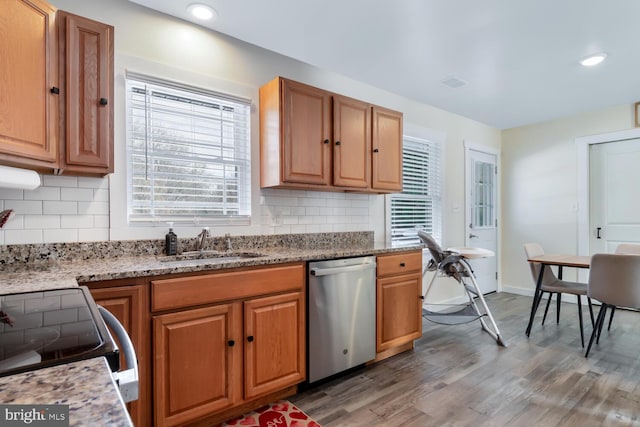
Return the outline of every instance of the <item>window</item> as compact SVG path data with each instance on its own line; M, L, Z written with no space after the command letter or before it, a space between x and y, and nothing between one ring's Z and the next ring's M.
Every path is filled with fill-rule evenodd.
M403 140L403 192L390 195L390 221L391 241L393 246L399 246L420 243L416 231L423 229L434 236L436 240L440 240L441 236L441 173L440 144L427 140L405 136Z
M128 190L128 222L141 225L167 221L192 224L219 223L247 223L250 215L250 101L143 76L127 73L126 85L127 101L127 168Z

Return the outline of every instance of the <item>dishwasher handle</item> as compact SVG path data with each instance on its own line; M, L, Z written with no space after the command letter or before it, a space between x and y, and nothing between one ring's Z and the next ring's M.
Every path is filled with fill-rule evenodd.
M120 342L128 369L114 373L113 375L117 382L120 392L125 403L137 400L139 393L139 381L138 364L135 349L132 342L125 329L115 316L102 306L98 305L98 309L105 322L113 331Z
M319 268L315 267L310 270L310 274L317 277L326 275L367 270L371 269L375 269L376 265L375 263L362 263L364 264L359 264L347 266L334 267L328 268Z

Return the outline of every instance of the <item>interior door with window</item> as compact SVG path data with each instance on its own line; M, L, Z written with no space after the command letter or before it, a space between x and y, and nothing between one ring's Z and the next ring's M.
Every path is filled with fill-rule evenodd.
M497 158L495 154L481 151L467 147L465 151L466 165L466 231L465 246L488 249L494 252L496 256L487 258L473 259L470 263L474 271L479 286L483 294L497 291Z
M590 228L589 249L591 254L604 252L613 253L619 243L633 243L640 244L640 200L638 186L640 179L640 138L629 140L591 145L589 158L590 164Z

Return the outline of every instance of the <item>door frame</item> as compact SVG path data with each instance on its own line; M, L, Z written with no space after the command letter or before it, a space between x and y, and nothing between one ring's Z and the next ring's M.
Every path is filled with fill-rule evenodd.
M605 143L621 141L640 138L640 127L626 130L575 138L575 142L577 150L577 193L578 207L577 230L577 251L578 255L590 255L589 240L590 204L589 196L590 186L590 168L589 164L590 158L590 145L601 143Z
M501 260L500 256L501 252L501 220L500 216L501 208L501 161L500 150L490 147L478 144L468 140L463 140L464 152L464 245L468 244L468 225L471 220L471 206L469 198L469 192L468 183L469 179L468 174L470 170L470 155L469 151L473 150L495 156L497 169L496 178L495 214L495 218L497 222L496 229L496 270L498 274L497 287L497 292L502 292L501 273Z

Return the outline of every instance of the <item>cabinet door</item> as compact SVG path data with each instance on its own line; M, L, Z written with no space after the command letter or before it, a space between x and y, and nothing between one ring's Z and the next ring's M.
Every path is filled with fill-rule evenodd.
M92 289L91 293L96 303L104 307L117 318L127 331L134 345L139 365L139 399L127 404L132 420L136 426L150 425L150 367L147 354L147 343L149 339L146 320L148 311L146 293L146 287L142 285L124 286L110 288ZM126 369L126 364L122 355L121 360L121 366Z
M5 164L21 166L41 166L53 168L57 159L58 117L59 96L51 91L54 86L58 92L58 65L55 19L55 9L43 0L2 0L0 24L0 161Z
M280 295L250 300L244 303L245 315L245 398L248 399L298 383L304 380L306 371L305 362L305 333L304 296L303 292L293 292Z
M64 80L63 135L61 155L61 168L69 171L106 173L113 172L113 27L85 18L67 13L59 12L61 62L61 76Z
M410 274L386 278L377 279L377 342L376 348L378 352L404 344L418 338L422 335L422 323L421 310L422 306L421 291L421 273Z
M282 84L283 107L282 118L283 182L323 185L331 185L331 97L329 93L313 87L283 79Z
M337 186L367 189L371 183L371 108L369 104L356 100L339 96L333 96L333 113L334 121L333 125L334 143L334 171L333 184Z
M185 423L206 415L231 406L241 398L242 370L241 303L219 305L157 316L153 318L154 337L154 384L155 426L170 426Z
M372 188L377 190L402 192L402 121L403 117L402 113L374 106L372 110L373 131L372 132Z

